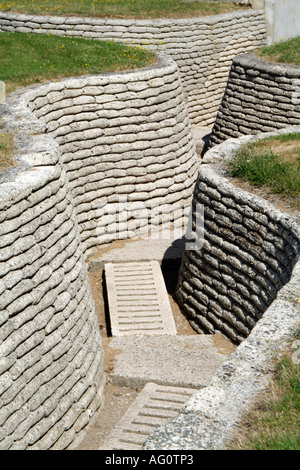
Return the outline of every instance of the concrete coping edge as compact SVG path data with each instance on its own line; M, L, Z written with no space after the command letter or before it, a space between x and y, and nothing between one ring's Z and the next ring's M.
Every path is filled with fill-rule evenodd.
M243 412L247 410L255 401L260 393L266 390L274 371L274 361L281 358L287 347L290 346L295 334L299 327L300 299L300 258L295 265L289 282L282 287L275 299L252 330L248 337L230 354L216 372L210 384L196 393L187 403L176 417L157 428L144 444L144 450L225 450L226 446L236 429ZM208 152L218 153L229 158L237 148L248 141L285 133L293 131L300 132L300 126L291 126L279 131L232 139L216 146ZM214 177L217 183L222 182L232 187L232 192L241 190L237 189L224 177L220 176L212 164L208 165L201 163L199 173L203 169L212 181ZM278 217L290 217L300 240L300 225L286 213L277 210L270 204L265 201L269 208L273 208ZM244 191L251 198L256 197Z
M41 23L49 21L58 26L61 24L84 24L97 25L106 23L110 25L128 25L132 24L150 26L148 25L171 24L193 23L196 21L200 23L218 23L219 21L240 18L244 16L250 16L264 14L264 9L259 9L252 8L248 9L243 9L231 12L206 16L168 19L143 19L133 18L129 19L115 18L101 18L81 17L65 16L24 14L8 12L0 12L0 18L15 21L32 21L34 20Z
M242 54L235 56L233 60L232 65L239 65L247 69L254 69L263 72L281 76L296 77L300 77L300 67L293 64L272 62L261 57L256 56L252 51L248 53Z

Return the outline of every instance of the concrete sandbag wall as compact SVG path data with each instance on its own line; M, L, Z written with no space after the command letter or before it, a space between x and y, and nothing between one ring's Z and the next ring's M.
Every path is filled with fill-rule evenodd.
M111 215L107 208L117 203L118 196L127 196L130 201L147 209L161 207L174 209L190 203L198 164L187 111L176 64L172 59L161 57L155 67L124 73L62 80L19 90L8 96L1 108L5 129L14 132L18 148L14 160L15 166L3 172L0 178L0 397L0 449L55 449L76 448L94 414L102 406L105 381L103 369L103 351L86 266L87 255L103 242L97 229L103 225L109 227L111 222L102 220ZM128 226L135 217L132 213L124 222L124 234L128 234ZM110 233L111 242L117 234Z
M0 12L0 30L40 34L51 34L69 37L81 37L109 41L125 42L130 45L140 45L166 53L175 60L178 65L192 125L209 126L213 124L226 84L231 63L234 56L258 48L266 43L266 24L264 10L260 9L248 9L229 13L198 18L147 20L126 19L38 16Z
M88 255L101 245L119 238L129 238L136 235L136 227L148 229L150 211L159 208L174 221L177 211L181 218L180 209L189 204L198 168L198 163L189 118L176 63L170 58L161 55L158 64L152 68L123 73L66 80L38 87L27 95L28 105L36 117L45 124L46 132L52 135L59 144L73 197L80 231L83 252ZM121 223L116 226L114 218L119 216L119 206L124 200L124 210Z
M94 413L101 405L103 398L104 377L103 370L103 352L79 237L72 197L67 185L66 174L58 164L47 166L39 166L25 170L0 185L0 279L0 430L0 450L65 448L80 439L80 432L89 422Z
M193 326L198 332L213 333L219 330L232 341L237 344L247 338L252 329L277 296L278 292L289 280L300 253L300 232L298 223L288 214L279 211L266 201L234 186L215 169L213 165L201 164L197 179L192 206L195 215L197 204L204 207L204 239L202 249L185 250L177 288L177 299ZM228 158L240 144L240 139L231 140L215 147L212 151Z
M103 370L103 352L85 262L101 243L115 240L116 231L109 232L111 211L124 197L132 209L118 228L121 239L133 234L137 224L146 226L149 220L137 212L141 209L161 208L171 212L192 202L205 205L205 239L202 251L185 251L178 286L178 298L193 327L200 333L220 331L235 343L240 343L249 335L284 285L288 284L299 255L299 229L290 217L277 211L265 202L233 187L207 165L202 165L197 178L198 166L190 124L211 125L225 87L232 58L237 52L254 49L265 42L264 16L262 10L245 10L237 13L199 19L149 22L132 20L88 20L76 18L32 17L0 13L1 30L72 35L140 43L144 41L157 48L167 50L175 60L162 55L155 67L130 72L67 79L22 90L8 97L2 108L7 129L16 130L21 147L15 161L19 166L1 175L0 184L0 406L0 449L57 449L76 448L92 416L102 406L105 381Z
M220 105L210 138L209 146L211 147L229 138L235 138L241 136L273 131L292 125L300 125L300 107L299 103L300 91L300 67L284 64L271 63L261 59L250 53L238 56L233 59L229 77L224 96Z

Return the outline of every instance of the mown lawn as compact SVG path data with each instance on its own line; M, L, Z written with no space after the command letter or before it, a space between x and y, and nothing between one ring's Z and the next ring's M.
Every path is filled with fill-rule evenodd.
M151 65L154 61L154 54L139 47L131 47L117 43L104 42L80 38L71 38L46 35L40 35L21 33L0 32L0 80L6 83L6 92L9 93L19 87L41 82L52 79L58 79L69 76L74 76L122 71Z
M241 421L235 437L229 446L231 450L300 450L300 444L300 348L300 335L298 334L292 342L286 356L277 364L275 374L267 391L255 404L249 412L245 415Z
M228 168L232 176L239 177L258 187L265 185L274 193L280 194L289 198L294 205L298 204L300 208L300 133L292 133L263 139L253 143L248 143L237 151L234 156L228 163Z
M10 93L20 87L51 80L55 80L70 76L80 76L90 74L97 74L122 71L148 66L155 62L154 54L139 47L131 47L117 43L103 42L79 38L64 38L55 36L5 32L0 32L0 80L5 83L5 90L6 94ZM13 141L13 136L0 130L0 172L12 165Z
M26 13L56 15L75 15L95 17L142 18L168 18L189 17L202 16L230 12L247 8L242 6L226 2L215 2L201 1L193 2L182 0L71 0L60 0L56 1L52 0L21 0L17 1L9 0L0 0L0 10Z
M257 56L265 60L277 63L285 63L300 66L300 36L288 40L276 43L271 46L259 49L255 52Z

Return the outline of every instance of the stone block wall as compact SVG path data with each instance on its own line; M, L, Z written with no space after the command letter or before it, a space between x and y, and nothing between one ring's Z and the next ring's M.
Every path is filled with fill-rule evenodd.
M249 53L234 58L232 64L228 81L222 101L220 105L210 138L209 146L211 147L229 138L236 138L242 135L256 134L273 131L292 125L300 125L300 67L266 62Z
M300 35L300 24L299 20L300 12L300 3L296 0L265 0L265 7L268 35L268 43L270 44L291 38Z
M72 37L72 36L89 38L107 41L125 42L129 44L152 48L158 51L166 53L176 61L179 69L192 125L203 126L212 126L225 89L231 63L234 56L257 48L266 43L266 26L264 10L260 9L249 9L236 12L199 18L164 20L105 19L94 18L62 17L22 15L0 12L0 30L7 31L32 32L36 34L52 34Z
M202 249L185 250L182 262L177 290L178 300L194 328L199 332L212 333L219 331L237 344L246 338L261 317L277 296L279 290L288 282L300 252L300 232L298 223L290 216L277 210L264 200L234 186L216 171L212 165L201 164L195 188L193 203L193 209L195 213L197 203L204 206L204 241ZM225 142L215 148L221 155L231 156ZM233 146L230 138L231 151L239 146L239 141Z
M88 256L100 245L120 238L127 238L141 234L144 226L147 231L149 211L159 208L176 221L176 209L189 205L198 168L198 163L188 114L177 66L173 60L161 55L158 64L151 68L130 72L66 80L37 87L26 95L27 102L34 115L45 125L45 131L58 142L72 193L80 231L83 252ZM115 219L123 219L115 224Z

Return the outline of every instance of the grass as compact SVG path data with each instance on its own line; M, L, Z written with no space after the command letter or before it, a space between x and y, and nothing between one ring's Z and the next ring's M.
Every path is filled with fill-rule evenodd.
M300 334L297 335L298 340L292 341L294 346L281 361L277 364L274 377L267 392L244 417L239 426L238 434L233 440L229 446L231 450L300 450L300 435L299 431L300 423L300 385L299 344Z
M285 63L300 66L300 36L299 36L286 41L279 42L271 46L262 48L255 51L257 56L268 61L279 63Z
M182 0L71 0L73 1L65 0L28 0L22 1L4 0L0 0L0 10L34 14L59 15L76 15L93 17L144 18L167 18L190 17L210 15L240 10L246 8L227 2L215 2L201 1L193 2Z
M95 41L81 38L65 38L54 36L4 32L0 32L0 80L5 82L6 93L10 93L20 87L42 82L53 79L60 79L64 77L114 72L149 66L154 62L154 54L139 47L130 47L116 43ZM12 165L13 143L13 138L11 134L4 133L0 127L0 173Z
M27 86L34 83L40 83L46 80L64 78L62 77L114 72L149 66L154 62L154 54L139 47L128 47L123 44L97 41L79 38L64 38L56 36L19 33L0 32L0 79L6 83L6 92L9 93L21 86Z
M239 177L253 185L259 187L265 185L274 193L280 194L289 198L295 204L300 204L300 133L292 133L264 139L257 142L247 144L237 151L234 156L228 163L228 167L229 171L232 176Z
M14 146L13 143L13 135L10 133L4 132L0 127L0 173L7 168L12 166L12 158Z

